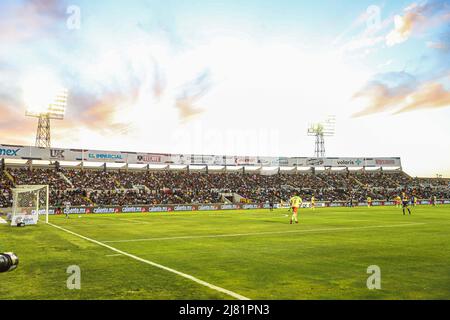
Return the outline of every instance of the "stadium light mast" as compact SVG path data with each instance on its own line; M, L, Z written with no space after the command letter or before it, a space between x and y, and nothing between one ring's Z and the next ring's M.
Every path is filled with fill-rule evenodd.
M329 115L324 122L315 123L309 125L307 132L308 136L315 136L315 158L321 158L325 157L325 141L324 136L334 136L335 132L336 116L332 115Z
M50 121L50 119L48 115L43 114L39 116L38 121L38 126L37 130L35 146L38 147L45 147L49 148L51 145Z
M38 88L34 88L30 91L26 92L26 104L27 102L26 111L26 116L38 118L38 125L35 143L35 147L51 147L51 130L50 121L51 119L62 120L64 119L68 96L68 90L60 87L49 88L45 93L41 92L40 93Z

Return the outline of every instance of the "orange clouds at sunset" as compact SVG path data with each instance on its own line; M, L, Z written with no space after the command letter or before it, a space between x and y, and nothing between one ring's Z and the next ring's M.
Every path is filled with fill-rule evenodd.
M379 82L371 84L354 95L353 99L363 99L366 107L362 110L353 114L353 117L359 117L382 112L389 112L396 114L413 111L421 109L434 109L446 107L450 106L450 91L445 88L441 82L433 82L423 83L417 88L413 88L406 86L401 86L392 88L385 84Z

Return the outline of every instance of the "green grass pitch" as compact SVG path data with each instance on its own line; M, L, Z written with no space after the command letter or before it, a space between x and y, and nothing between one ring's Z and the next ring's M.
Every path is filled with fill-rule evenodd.
M287 209L253 211L101 215L73 215L68 220L61 216L50 216L50 222L75 233L100 242L138 258L164 266L251 299L450 299L450 206L423 206L414 208L412 216L403 216L400 209L392 207L301 209L300 224L290 226ZM0 299L233 299L233 297L180 275L133 258L41 222L36 227L14 228L0 224L0 251L14 251L20 258L19 268L13 272L0 274ZM69 275L65 272L70 264L81 267L81 290L68 290L66 284ZM368 276L367 267L377 265L381 270L381 290L369 290L366 285Z

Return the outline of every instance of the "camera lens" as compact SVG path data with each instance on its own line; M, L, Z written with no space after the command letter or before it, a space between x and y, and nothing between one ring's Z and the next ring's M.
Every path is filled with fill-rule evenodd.
M18 257L13 253L0 253L0 273L12 271L18 267L19 261Z

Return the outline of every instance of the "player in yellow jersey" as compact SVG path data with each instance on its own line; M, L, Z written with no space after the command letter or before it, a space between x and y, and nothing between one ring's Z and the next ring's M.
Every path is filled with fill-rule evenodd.
M369 197L367 197L367 203L368 207L371 207L372 205L372 199L369 195Z
M395 199L395 204L398 209L401 205L401 197L397 195Z
M315 209L315 199L314 195L312 195L311 200L311 207L314 211Z
M293 197L290 200L290 205L292 209L293 213L292 218L291 216L290 224L293 224L294 219L295 221L295 223L298 224L298 210L302 203L302 199L299 197L297 193L295 193Z

